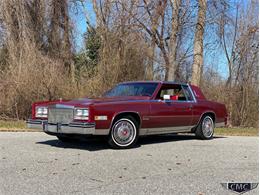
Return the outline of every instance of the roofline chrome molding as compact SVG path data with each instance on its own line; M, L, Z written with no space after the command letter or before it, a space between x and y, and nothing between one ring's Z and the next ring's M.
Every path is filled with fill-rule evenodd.
M197 103L197 100L194 94L192 89L189 84L185 83L179 83L173 82L171 83L171 81L167 81L168 83L165 82L165 81L161 81L161 84L173 84L181 85L182 90L183 88L183 86L188 86L188 88L192 96L192 100L193 98L192 102L191 100L186 100L181 101L177 100L167 100L167 101L159 99L154 99L150 99L150 101L163 102L172 102L176 103L174 102L179 103ZM154 98L156 98L156 96L157 94L155 94ZM186 95L185 94L184 92L184 94L186 98L187 99ZM156 92L158 93L160 91Z
M123 84L138 83L156 83L160 84L158 83L163 84L177 84L182 85L186 85L188 84L184 82L172 81L160 81L156 80L158 81L131 81L121 82L116 85Z
M195 103L197 103L197 100L191 87L190 88L190 84L186 84L188 87L191 93Z
M182 85L186 85L188 84L184 82L172 81L159 81L163 84L171 84Z

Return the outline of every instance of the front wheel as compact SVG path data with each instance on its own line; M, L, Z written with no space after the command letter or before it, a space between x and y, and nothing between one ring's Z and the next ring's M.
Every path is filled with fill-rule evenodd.
M207 139L211 139L213 138L214 130L214 122L211 116L207 115L203 117L198 126L195 132L195 133L198 138L206 140Z
M134 118L130 116L128 116L117 120L113 125L110 133L108 142L111 147L114 148L123 149L132 147L136 142L138 138L138 124Z

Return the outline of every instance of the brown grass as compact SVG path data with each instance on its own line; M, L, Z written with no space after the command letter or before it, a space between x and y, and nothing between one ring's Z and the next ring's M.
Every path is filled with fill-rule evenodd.
M258 136L259 134L259 129L257 128L238 127L233 127L235 128L216 128L215 131L215 135L234 136Z
M22 120L14 121L10 121L0 120L0 132L17 132L32 131L32 132L37 130L28 129L26 125L26 122Z

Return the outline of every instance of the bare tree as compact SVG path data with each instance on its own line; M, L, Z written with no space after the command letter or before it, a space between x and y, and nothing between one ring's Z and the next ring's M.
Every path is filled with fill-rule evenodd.
M180 9L182 2L181 0L171 0L170 2L166 0L162 1L155 1L150 2L143 0L144 4L144 16L140 17L137 14L135 17L138 23L145 31L150 37L153 47L156 45L159 49L163 60L164 60L164 80L176 80L177 70L179 66L177 59L179 31L184 23L180 23ZM140 4L139 7L143 7ZM171 9L169 12L169 8ZM152 50L155 51L155 49Z
M206 0L199 0L199 4L197 20L195 36L194 43L194 58L192 68L192 78L191 82L194 84L199 86L201 81L202 72L203 66L203 38L205 25L206 13L207 7Z
M220 89L219 93L224 95L222 100L226 105L228 109L229 121L228 120L230 126L236 126L252 124L256 126L257 117L258 111L255 107L258 107L258 91L257 87L258 79L258 49L259 45L258 40L258 20L256 20L257 10L256 1L249 1L246 7L241 7L239 3L235 3L231 6L229 2L225 1L215 4L217 12L221 13L216 16L217 25L218 29L217 33L219 42L224 56L226 60L228 77L223 81L221 85L218 83ZM246 13L243 11L246 10Z
M167 73L166 71L166 76L165 80L176 80L177 61L177 35L180 27L179 26L179 12L180 8L181 0L171 0L172 14L172 30L170 38L169 51L169 67Z
M64 64L67 69L68 67L73 83L75 79L74 76L75 69L73 61L71 61L72 57L71 31L71 25L69 19L68 7L68 3L67 0L66 1L60 0L53 0L51 6L51 21L49 33L49 45L50 55L56 58L60 58L64 60Z
M148 65L147 65L145 78L149 80L153 80L154 78L154 64L156 52L156 36L152 36L151 39L151 55L149 59ZM151 32L155 35L156 33L156 29L158 29L160 16L160 10L158 9L157 8L155 12L151 18ZM148 2L145 0L144 1L147 10L148 6ZM151 13L150 14L151 16Z

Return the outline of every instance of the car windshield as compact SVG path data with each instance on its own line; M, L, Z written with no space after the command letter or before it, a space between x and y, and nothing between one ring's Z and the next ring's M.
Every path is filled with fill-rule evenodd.
M116 86L104 94L105 97L125 96L152 96L157 86L157 83L127 83L125 84L120 84Z

